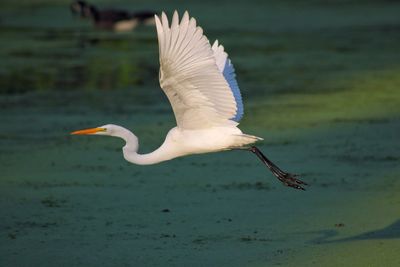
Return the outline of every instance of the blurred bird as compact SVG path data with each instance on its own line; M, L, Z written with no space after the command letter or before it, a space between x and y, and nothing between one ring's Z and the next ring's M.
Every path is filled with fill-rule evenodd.
M151 11L144 11L136 12L132 13L127 11L114 9L100 10L96 7L84 1L74 1L70 6L72 13L80 15L83 18L88 18L92 20L95 26L102 29L120 31L130 31L139 25L144 24L148 25L150 24L154 24L154 18L155 12Z
M233 66L223 46L219 45L217 41L211 46L201 27L196 26L196 19L190 18L186 11L179 23L178 12L174 12L170 27L167 17L163 11L160 19L156 14L155 19L159 45L159 57L160 65L159 80L161 87L169 100L176 118L177 126L171 129L168 133L163 144L150 154L138 154L139 145L137 137L130 131L120 126L109 124L94 128L77 131L70 133L76 135L90 134L97 135L106 135L122 138L126 143L122 150L125 159L130 162L141 165L155 164L160 162L187 155L238 149L251 151L259 157L262 161L284 185L298 189L304 190L305 183L298 179L296 175L284 172L273 163L256 147L250 145L263 138L245 134L237 127L243 115L243 105Z

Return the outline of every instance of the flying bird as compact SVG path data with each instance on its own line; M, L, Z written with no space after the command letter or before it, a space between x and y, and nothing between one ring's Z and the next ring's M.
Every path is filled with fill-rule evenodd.
M168 98L173 110L177 125L169 131L162 145L154 151L148 154L138 154L139 144L138 137L125 128L117 125L109 124L98 127L71 132L75 135L104 135L122 138L126 143L122 149L125 160L135 164L144 165L154 164L187 155L238 149L250 151L256 155L284 185L297 189L303 190L306 183L298 179L296 175L284 172L268 159L257 147L251 144L263 139L256 136L244 134L238 127L244 111L242 100L233 66L223 46L219 44L217 40L211 46L201 27L197 26L194 17L190 18L187 10L179 22L178 12L175 11L170 25L166 14L162 13L161 18L155 15L155 19L159 45L159 60L160 64L159 77L160 86Z
M79 15L83 18L88 18L92 20L95 26L102 29L118 31L128 31L132 30L136 27L141 24L154 24L154 19L155 11L143 11L131 12L123 10L115 9L105 9L101 10L95 6L84 1L79 0L74 2L70 6L71 12Z

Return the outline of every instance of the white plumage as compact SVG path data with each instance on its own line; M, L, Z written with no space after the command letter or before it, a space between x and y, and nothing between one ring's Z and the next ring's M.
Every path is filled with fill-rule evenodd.
M248 149L257 155L283 183L294 188L303 189L299 184L305 184L292 175L284 172L271 162L255 147L246 147L251 144L263 138L245 134L237 127L243 115L243 105L233 66L223 46L219 45L217 41L211 46L201 27L197 26L195 18L190 18L188 12L185 12L181 20L175 10L170 24L164 11L160 18L155 16L159 48L160 69L159 76L160 85L170 102L176 119L177 127L172 128L168 133L163 144L156 150L148 154L138 154L139 145L138 138L130 131L120 126L109 124L100 127L77 131L71 134L91 134L115 136L125 140L126 144L123 148L124 159L135 164L146 165L153 164L190 154L196 154L234 149Z
M218 40L216 40L213 45L212 48L217 65L219 70L223 75L229 86L235 98L236 104L236 108L237 108L235 117L232 118L234 121L239 122L243 115L244 111L242 99L240 91L238 84L236 80L236 76L234 68L232 63L227 54L224 50L223 46L218 44Z
M177 12L173 15L171 26L170 27L165 13L162 13L161 20L156 16L156 24L159 43L160 65L160 85L171 103L176 119L178 127L182 129L202 129L216 126L229 125L236 125L231 121L236 115L238 109L234 95L227 81L223 75L223 71L227 58L227 54L223 51L223 47L217 45L212 49L208 40L203 34L202 28L197 26L194 18L189 19L189 14L185 12L180 23Z

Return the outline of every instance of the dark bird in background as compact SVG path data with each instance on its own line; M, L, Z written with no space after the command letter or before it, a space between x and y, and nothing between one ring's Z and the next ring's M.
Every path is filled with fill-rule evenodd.
M74 1L70 6L71 12L78 15L83 18L88 18L92 20L95 26L102 29L118 31L129 31L133 29L139 25L150 25L155 24L154 19L155 12L146 10L142 11L135 12L131 12L123 10L113 9L108 9L100 10L95 6L88 3L84 1Z

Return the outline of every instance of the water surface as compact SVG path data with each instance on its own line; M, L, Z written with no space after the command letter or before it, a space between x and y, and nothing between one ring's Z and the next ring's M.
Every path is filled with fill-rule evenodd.
M133 130L140 137L141 151L148 152L160 145L169 128L174 127L174 119L169 105L158 85L158 49L154 27L142 27L130 33L121 34L96 30L89 23L70 16L67 1L11 1L5 0L0 11L0 169L0 265L5 266L188 266L396 266L400 264L399 184L400 78L399 74L400 6L396 1L249 1L244 2L172 1L168 3L153 1L99 1L98 5L133 9L148 8L168 11L189 9L212 41L217 38L223 43L235 65L245 104L245 116L240 126L244 132L265 137L259 147L283 169L298 173L311 185L305 193L282 186L251 153L239 151L185 157L153 166L135 166L124 161L120 149L123 144L121 140L102 137L72 137L67 134L72 130L112 123L123 125Z

